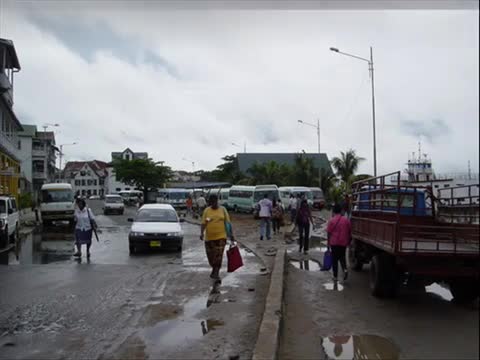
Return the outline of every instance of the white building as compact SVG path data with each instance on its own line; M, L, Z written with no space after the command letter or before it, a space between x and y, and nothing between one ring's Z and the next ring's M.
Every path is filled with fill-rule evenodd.
M84 162L80 161L72 162L68 162L65 167L63 176L66 182L70 183L74 192L79 195L88 197L94 195L103 197L106 193L106 185L108 177L108 173L107 168L108 164L102 161L94 160L95 161Z
M112 152L112 163L107 165L109 166L106 169L107 173L107 177L106 194L113 194L117 193L121 191L131 190L135 190L134 187L123 183L117 180L113 166L113 161L120 159L126 160L143 159L148 159L148 153L144 152L134 152L128 148L121 152Z

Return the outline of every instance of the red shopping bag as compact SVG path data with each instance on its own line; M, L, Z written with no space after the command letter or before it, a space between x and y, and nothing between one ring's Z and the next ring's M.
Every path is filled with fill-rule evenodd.
M239 268L243 266L243 263L241 255L238 246L234 245L235 246L230 246L230 247L227 251L227 258L228 262L227 269L228 272L233 272Z

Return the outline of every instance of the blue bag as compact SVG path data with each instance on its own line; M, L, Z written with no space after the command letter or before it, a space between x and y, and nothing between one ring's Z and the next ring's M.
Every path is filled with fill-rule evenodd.
M332 265L332 257L331 252L332 251L328 250L324 253L323 262L323 264L321 270L322 271L328 271L331 269Z

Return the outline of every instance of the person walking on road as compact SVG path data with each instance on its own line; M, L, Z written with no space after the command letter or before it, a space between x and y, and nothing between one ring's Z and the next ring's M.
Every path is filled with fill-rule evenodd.
M75 228L75 243L78 251L74 255L74 257L81 257L81 246L85 243L87 250L87 258L90 258L90 249L92 240L93 230L97 228L97 226L94 215L90 208L87 207L84 199L77 199L77 207L74 213L74 218L76 223Z
M327 225L327 242L328 246L331 250L332 256L333 280L338 281L338 262L340 262L344 276L344 282L348 277L348 270L346 264L346 248L350 245L351 239L351 224L349 219L342 215L342 206L338 204L335 204L333 210L333 216L329 221Z
M282 226L283 218L283 210L281 202L274 199L272 203L272 225L273 233L276 234L280 232L280 226Z
M202 195L200 195L197 199L197 206L200 213L201 214L203 214L204 211L207 206L207 203L205 197Z
M313 225L313 220L311 212L306 199L303 199L300 204L299 208L296 215L296 223L298 227L299 235L299 253L303 250L305 255L308 254L309 249L310 231L310 221Z
M193 211L192 213L193 207L193 201L191 196L189 195L186 201L187 215L192 215L193 217Z
M268 198L268 194L265 194L263 199L259 201L258 205L259 209L260 227L260 240L264 240L265 235L268 241L271 239L271 229L272 205L272 201Z
M225 208L218 205L218 195L210 195L209 200L210 206L203 211L202 218L200 239L205 241L205 249L209 264L213 268L210 277L220 283L220 280L219 272L222 264L224 249L226 245L227 237L229 235L233 244L234 238L233 231L231 227L230 218L228 212ZM230 230L230 234L227 233L227 223Z
M297 204L297 200L296 197L292 194L290 194L289 202L288 207L290 214L290 218L292 225L295 221L296 217Z

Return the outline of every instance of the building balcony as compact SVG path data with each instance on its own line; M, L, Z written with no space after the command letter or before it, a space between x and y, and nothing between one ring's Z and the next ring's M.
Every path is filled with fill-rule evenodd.
M46 151L43 149L32 149L32 156L35 157L46 157Z
M35 169L32 173L32 178L36 180L46 180L47 178L47 173L44 171L35 171Z
M14 157L17 159L19 158L19 154L18 143L13 141L11 137L7 136L4 132L0 131L0 150L3 148L8 154L9 155Z

